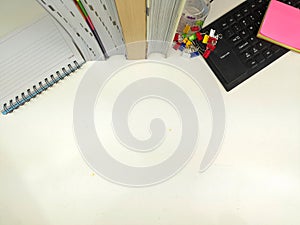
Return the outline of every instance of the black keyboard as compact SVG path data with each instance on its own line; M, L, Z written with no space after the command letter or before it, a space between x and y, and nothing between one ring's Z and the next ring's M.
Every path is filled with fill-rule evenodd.
M208 33L211 28L222 34L222 39L218 40L216 48L206 60L206 61L226 90L229 91L271 63L287 52L289 51L286 49L270 43L256 37L258 31L265 12L268 6L269 0L247 0L219 18L215 21L204 28L204 32Z

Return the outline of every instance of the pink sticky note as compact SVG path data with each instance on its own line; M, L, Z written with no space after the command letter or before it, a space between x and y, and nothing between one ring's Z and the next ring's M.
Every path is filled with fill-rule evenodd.
M258 34L258 37L264 38L265 37L271 41L284 46L288 48L291 48L297 51L300 51L300 10L289 5L283 3L276 0L271 0Z

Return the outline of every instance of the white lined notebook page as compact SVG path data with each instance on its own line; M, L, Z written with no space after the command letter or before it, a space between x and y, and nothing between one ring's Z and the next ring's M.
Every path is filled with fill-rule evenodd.
M61 71L62 68L66 68L67 72L69 69L68 64L74 65L74 61L78 61L78 64L82 64L84 61L77 49L74 45L71 38L67 35L51 17L47 15L29 26L24 28L5 38L0 41L0 108L6 102L30 88L34 85L37 85L39 81L44 81L45 78L49 78L51 74L55 75L56 71Z

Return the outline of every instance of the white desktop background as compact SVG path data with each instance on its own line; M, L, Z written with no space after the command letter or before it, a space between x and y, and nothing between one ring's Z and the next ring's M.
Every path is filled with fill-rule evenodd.
M175 176L164 183L144 188L134 188L121 186L110 182L97 175L84 161L78 149L73 130L73 106L77 89L82 77L93 63L89 63L79 70L8 116L0 116L0 225L30 224L57 225L79 225L83 224L124 225L184 225L296 225L300 224L300 90L300 54L289 52L271 65L228 93L218 84L223 96L226 110L226 131L220 153L211 167L203 173L198 173L203 151L196 151L193 157L186 167ZM32 22L46 12L33 0L11 1L1 1L0 14L0 36L11 32L15 29ZM211 21L238 4L239 0L214 0L207 22Z

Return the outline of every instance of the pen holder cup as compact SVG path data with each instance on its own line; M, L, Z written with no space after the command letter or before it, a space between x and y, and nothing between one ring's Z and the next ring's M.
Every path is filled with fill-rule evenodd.
M177 32L182 33L187 24L191 27L195 26L199 26L201 28L210 10L210 1L208 0L187 0L184 7L180 20L178 25Z

